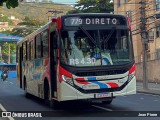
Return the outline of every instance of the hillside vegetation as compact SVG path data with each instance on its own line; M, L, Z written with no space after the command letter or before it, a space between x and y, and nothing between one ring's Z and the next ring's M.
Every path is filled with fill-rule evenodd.
M26 16L32 19L38 20L39 21L43 21L47 22L48 21L48 17L50 16L54 16L56 15L49 12L50 13L46 13L50 10L57 11L63 11L63 13L57 14L57 16L65 14L69 11L73 9L71 6L67 5L60 5L59 3L59 5L52 3L20 3L18 7L9 9L8 10L5 6L1 7L0 8L0 14L3 14L7 16L11 16L12 15L19 19L22 19L22 21L25 17Z

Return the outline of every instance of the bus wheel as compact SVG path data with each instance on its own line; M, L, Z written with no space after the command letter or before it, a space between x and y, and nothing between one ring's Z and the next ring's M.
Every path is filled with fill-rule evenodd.
M55 100L52 100L50 97L50 93L49 84L47 83L45 83L44 88L44 100L45 104L50 106L50 107L54 109L58 109L59 107L59 102Z
M30 98L31 96L27 91L27 85L25 77L24 80L24 90L25 96L26 98Z
M50 107L54 109L59 109L60 107L60 102L59 102L55 100L51 100L50 103Z
M46 105L49 105L49 97L50 99L49 94L50 94L49 91L49 87L48 83L45 82L44 87L44 101Z
M109 100L107 101L102 101L102 104L111 104L113 100Z

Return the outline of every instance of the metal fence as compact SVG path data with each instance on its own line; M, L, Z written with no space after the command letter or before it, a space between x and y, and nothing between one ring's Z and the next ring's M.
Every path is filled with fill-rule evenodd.
M159 52L151 53L147 54L147 61L157 60L160 59L160 52L158 51ZM136 56L135 59L135 63L139 63L143 62L143 56L141 54L140 56Z

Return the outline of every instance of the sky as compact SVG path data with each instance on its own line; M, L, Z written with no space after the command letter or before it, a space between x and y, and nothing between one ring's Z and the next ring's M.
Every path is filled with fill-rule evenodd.
M66 4L69 3L67 4L71 3L75 3L80 0L51 0L54 2L59 3L64 3Z

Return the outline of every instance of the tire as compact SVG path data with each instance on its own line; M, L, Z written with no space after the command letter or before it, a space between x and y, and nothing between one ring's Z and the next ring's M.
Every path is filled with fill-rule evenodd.
M25 93L25 97L28 98L32 97L31 96L29 93Z
M60 105L60 102L59 102L55 100L51 100L50 97L50 91L48 83L47 82L44 86L44 103L48 106L49 106L54 109L58 109Z
M6 77L3 77L3 81L7 80L6 79Z
M44 103L47 105L49 105L49 87L48 83L44 83Z
M27 91L27 85L25 77L24 79L24 93L26 98L30 98L31 96Z
M5 81L7 77L6 76L2 76L3 81Z
M51 100L50 103L50 107L56 110L59 109L60 109L60 102L59 102L55 100Z
M108 105L112 103L113 100L109 100L107 101L102 101L103 104L108 104Z

